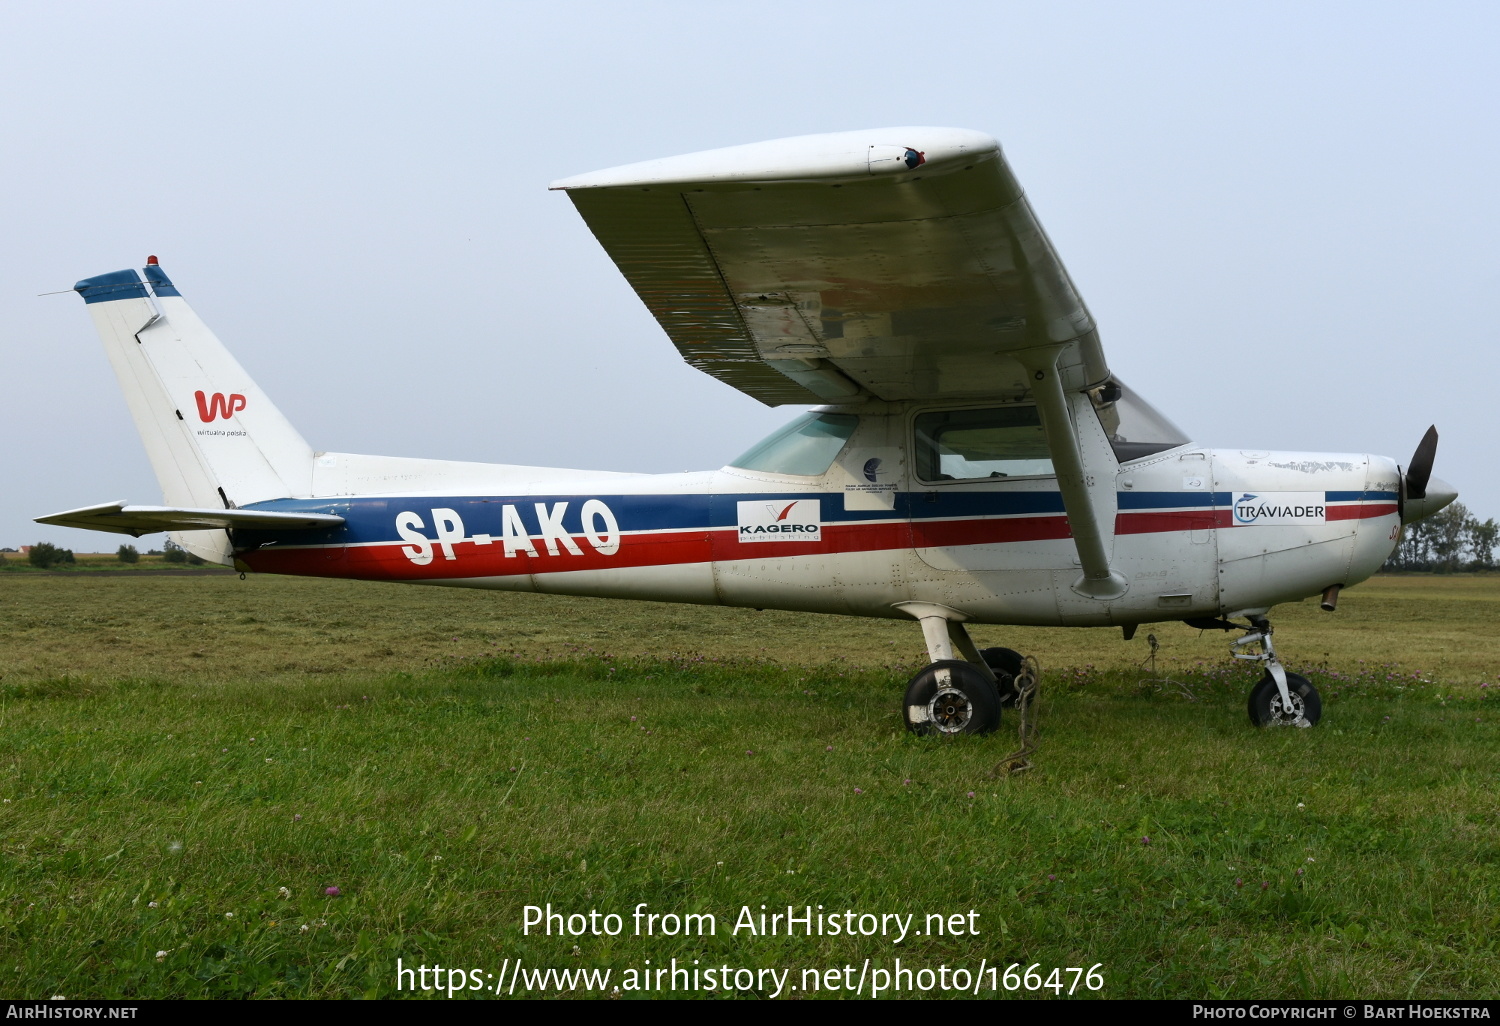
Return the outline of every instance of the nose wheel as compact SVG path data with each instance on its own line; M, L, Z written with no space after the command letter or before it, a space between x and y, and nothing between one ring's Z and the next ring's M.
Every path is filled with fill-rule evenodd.
M1321 701L1318 692L1306 678L1294 673L1285 672L1288 697L1284 700L1277 682L1268 671L1253 688L1248 701L1248 710L1251 722L1257 726L1278 726L1309 727L1317 723L1321 715Z
M1266 672L1252 690L1248 702L1248 712L1252 724L1259 727L1271 726L1312 727L1321 718L1321 700L1317 691L1306 677L1287 671L1277 658L1271 638L1273 629L1265 617L1251 617L1251 630L1230 644L1233 658L1263 663Z

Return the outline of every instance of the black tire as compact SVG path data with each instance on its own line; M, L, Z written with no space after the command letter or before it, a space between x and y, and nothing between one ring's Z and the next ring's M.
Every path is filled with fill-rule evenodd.
M982 649L979 654L986 664L997 677L996 688L1001 707L1006 708L1014 707L1019 697L1014 684L1014 679L1021 671L1024 659L1020 653L1008 648L1000 647Z
M998 674L1003 673L1012 677L1018 675L1022 669L1024 658L1020 653L1008 648L994 647L981 650L979 654L990 668Z
M908 729L915 733L927 735L986 734L998 728L1000 720L1000 700L995 688L980 668L963 660L942 660L927 666L914 677L907 688L903 706L903 715Z
M1280 692L1273 676L1268 670L1252 690L1248 702L1248 712L1252 724L1258 727L1273 726L1311 727L1319 722L1321 715L1321 700L1317 691L1305 677L1291 672L1286 673L1287 685L1294 704L1290 714L1283 712Z

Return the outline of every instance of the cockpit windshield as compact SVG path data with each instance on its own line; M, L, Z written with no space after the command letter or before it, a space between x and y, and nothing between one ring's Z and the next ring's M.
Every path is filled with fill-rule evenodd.
M857 415L810 412L798 418L760 442L729 465L737 468L768 473L804 476L820 476L826 473L858 425Z
M1143 458L1187 443L1191 440L1168 419L1126 386L1114 379L1090 391L1089 396L1119 462L1124 463Z

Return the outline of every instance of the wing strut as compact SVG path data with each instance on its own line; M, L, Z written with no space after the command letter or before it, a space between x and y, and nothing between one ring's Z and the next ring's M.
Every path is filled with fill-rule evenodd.
M1091 491L1083 464L1079 438L1070 414L1058 364L1066 346L1052 346L1024 351L1014 354L1030 374L1032 393L1037 405L1083 574L1073 586L1075 593L1106 601L1118 598L1128 590L1128 582L1122 574L1111 569L1105 535L1106 527Z

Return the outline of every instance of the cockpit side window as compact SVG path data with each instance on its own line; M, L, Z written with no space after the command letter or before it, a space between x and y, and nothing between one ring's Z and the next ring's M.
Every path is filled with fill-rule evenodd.
M859 418L855 415L812 412L805 414L766 438L729 464L740 469L769 473L802 476L820 476L826 473L857 427Z
M1118 461L1124 463L1146 457L1190 442L1188 436L1138 395L1115 379L1090 391L1089 396Z
M1011 477L1051 475L1054 471L1037 407L1020 405L996 408L952 410L919 414L915 422L917 476L926 481L979 480Z

